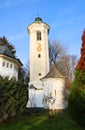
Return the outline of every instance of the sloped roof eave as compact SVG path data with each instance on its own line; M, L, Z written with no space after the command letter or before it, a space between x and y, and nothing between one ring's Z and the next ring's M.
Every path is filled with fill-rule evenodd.
M43 79L50 78L61 78L65 79L65 77L61 74L60 73L56 68L55 65L52 65L52 69L49 71L47 75L46 75L42 78L41 77L41 81Z
M20 65L18 66L23 66L22 62L18 59L14 57L12 57L8 55L2 53L2 55L0 52L0 56L4 57L4 56L11 59L15 61Z

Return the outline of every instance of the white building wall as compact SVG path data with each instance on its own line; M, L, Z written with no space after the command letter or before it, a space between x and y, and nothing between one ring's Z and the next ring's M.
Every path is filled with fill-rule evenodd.
M29 94L27 106L28 108L35 107L35 89L34 88L30 89L30 87L28 91L29 93Z
M43 91L45 92L43 92L46 98L47 95L48 99L46 103L45 101L45 107L49 108L50 109L65 109L67 106L67 100L66 102L64 93L65 89L65 81L63 79L55 78L47 78L49 79L44 79L43 82L44 86L44 90ZM49 106L46 106L47 105Z
M40 89L35 89L34 87L30 89L29 90L29 95L27 107L38 107L48 109L63 109L67 108L67 99L66 101L64 93L65 91L65 80L61 78L46 78L41 81L42 83L42 87L41 91ZM38 87L39 84L38 81L37 83L36 81Z
M43 97L42 93L43 95L43 90L35 90L35 97L36 107L37 107L43 108L42 97Z
M10 78L15 77L17 81L18 79L18 67L14 62L1 57L0 58L0 75L4 77L7 76ZM5 65L3 67L3 63L4 61ZM8 68L7 66L8 63ZM12 64L12 68L11 66Z
M33 88L28 90L29 92L29 96L27 106L28 108L33 107L34 108L35 107L40 108L38 107L43 108L42 98L43 96L43 90L38 90L34 88Z

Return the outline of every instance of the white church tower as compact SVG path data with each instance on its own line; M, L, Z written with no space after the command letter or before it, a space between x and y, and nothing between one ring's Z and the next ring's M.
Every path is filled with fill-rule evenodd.
M37 17L33 23L32 23L28 26L28 30L30 37L30 80L28 90L28 98L27 107L30 108L38 108L51 109L55 110L56 109L64 109L67 107L67 103L65 99L65 97L63 93L65 92L65 79L56 69L55 65L52 66L51 70L49 70L49 54L48 39L49 27L45 22L44 23L40 17Z
M45 76L49 71L49 53L48 48L49 50L48 45L48 40L49 28L49 24L48 26L45 22L44 23L40 17L35 18L35 21L28 26L28 31L30 38L30 82L38 80Z

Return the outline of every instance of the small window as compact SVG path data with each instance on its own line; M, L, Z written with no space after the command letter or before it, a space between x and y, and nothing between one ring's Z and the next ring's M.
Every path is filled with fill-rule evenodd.
M55 98L56 96L56 89L55 91Z
M5 62L3 62L2 64L3 68L5 66Z
M10 64L10 68L12 68L12 64Z
M41 73L39 73L39 76L41 76Z
M9 63L7 63L6 67L8 68L9 67Z
M42 57L41 56L41 54L38 54L38 58Z
M37 31L37 40L41 40L41 32L39 31Z

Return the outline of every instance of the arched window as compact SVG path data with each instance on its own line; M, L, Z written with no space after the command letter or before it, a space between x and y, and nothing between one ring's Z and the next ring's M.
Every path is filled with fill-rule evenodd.
M37 40L41 40L41 32L39 31L37 31Z

